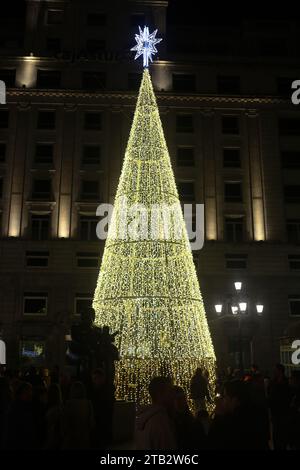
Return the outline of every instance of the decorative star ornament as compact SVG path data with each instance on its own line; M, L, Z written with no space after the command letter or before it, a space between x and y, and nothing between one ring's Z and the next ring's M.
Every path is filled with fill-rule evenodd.
M157 30L150 34L149 29L145 25L143 31L139 25L139 34L135 34L135 39L137 44L130 51L136 51L135 60L143 54L143 64L144 68L149 68L149 58L152 63L152 55L154 55L158 52L155 45L161 42L163 38L156 38Z

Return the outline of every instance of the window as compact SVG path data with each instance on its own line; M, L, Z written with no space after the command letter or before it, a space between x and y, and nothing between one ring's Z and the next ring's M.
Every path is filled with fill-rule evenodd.
M31 236L33 240L46 240L49 238L50 226L50 216L49 214L45 215L36 215L32 214L31 217Z
M190 202L196 201L195 200L195 192L194 183L192 182L179 182L177 186L178 186L179 197L181 201Z
M0 163L1 163L5 162L6 158L6 143L0 142Z
M296 79L297 78L283 77L278 77L277 80L277 91L278 95L279 95L286 98L288 97L290 98L294 90L292 90L292 84Z
M142 29L146 21L146 19L145 14L141 13L134 13L133 15L132 13L130 20L130 24L132 28L138 28L139 25Z
M14 69L1 69L0 72L0 80L4 81L6 88L13 88L15 87L16 75L16 70Z
M242 202L243 198L242 197L242 186L241 182L225 182L224 189L225 202Z
M223 164L224 168L240 168L241 166L240 152L240 148L223 148Z
M286 223L287 230L287 234L288 242L294 244L300 244L300 219L289 219L291 220L287 220L287 225Z
M61 73L60 71L38 70L37 73L37 88L46 89L55 89L60 88L61 84Z
M98 200L99 198L99 181L95 180L84 180L82 181L82 185L81 198L84 200Z
M53 144L46 144L42 143L36 145L35 158L35 163L44 164L52 164L53 162L53 151L54 149Z
M7 110L1 109L0 112L0 128L8 128L9 124L9 111Z
M49 9L47 13L47 24L50 25L58 25L63 23L64 15L64 11L62 10Z
M38 114L37 128L41 130L50 130L55 129L56 114L55 111L39 111Z
M300 316L300 295L290 295L289 298L289 307L290 315L293 316Z
M90 27L101 27L106 26L106 15L102 13L89 13L87 16L87 25Z
M183 74L175 73L172 75L173 83L173 91L178 92L195 92L196 88L196 79L195 75L191 74Z
M91 293L86 294L84 293L78 293L75 298L74 313L76 315L80 315L85 312L92 308L93 296Z
M240 77L238 76L218 76L217 79L217 92L221 94L239 94L241 90Z
M21 360L26 361L26 366L29 363L36 366L44 366L45 360L45 341L29 340L21 340L20 343L20 356Z
M289 169L300 168L300 151L282 151L281 153L281 157L282 167L285 169Z
M99 221L100 220L95 217L91 216L80 216L80 239L83 240L94 241L98 240L96 232L96 228Z
M62 49L61 44L61 39L59 38L48 37L46 41L46 49L50 54L55 55L60 53ZM60 85L58 85L58 86L54 88L59 88ZM60 77L58 83L60 84Z
M130 91L134 91L138 90L141 82L142 74L138 73L129 73L128 76L128 88Z
M177 165L180 167L192 167L195 165L195 161L194 148L192 147L178 147L177 150Z
M248 255L246 254L225 254L226 268L229 269L246 269L247 267L247 261Z
M26 315L47 315L48 297L47 293L26 293L24 294L23 305L23 314Z
M289 266L291 270L300 270L300 255L289 255L288 258L289 262Z
M284 194L285 202L288 203L300 203L300 185L287 185L285 186L284 187Z
M105 72L95 72L90 71L86 72L82 72L82 88L90 90L103 89L107 88L106 87L106 76Z
M98 54L104 52L106 48L105 42L106 41L101 39L97 39L91 38L93 39L88 39L86 45L87 51L93 54Z
M300 119L298 118L282 118L280 119L279 120L279 132L280 136L300 136Z
M51 180L49 179L36 179L33 181L33 185L32 196L34 199L49 200L50 200L51 196Z
M239 135L239 122L237 117L231 116L223 116L222 119L222 130L223 134Z
M177 115L176 118L176 132L181 133L192 133L194 132L194 128L193 115Z
M99 165L101 160L101 147L98 145L84 145L82 151L82 164L85 165Z
M49 252L47 251L27 251L26 254L26 266L29 267L46 267L48 266L49 256Z
M98 268L99 266L100 255L96 252L87 252L89 253L83 252L78 252L77 255L77 265L78 267L89 268Z
M226 217L225 220L225 237L226 241L232 243L236 243L243 242L244 238L244 218L242 217Z
M101 130L102 128L102 117L101 113L97 112L87 112L86 111L85 116L84 126L86 130Z

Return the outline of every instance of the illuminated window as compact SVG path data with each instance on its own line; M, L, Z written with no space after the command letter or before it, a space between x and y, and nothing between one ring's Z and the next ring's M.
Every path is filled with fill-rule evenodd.
M24 293L23 304L23 314L26 315L31 315L38 316L43 315L43 316L47 315L48 301L48 294L46 293Z
M22 340L20 343L20 357L23 362L28 366L29 364L37 366L43 366L44 364L46 353L45 341L37 340L32 340Z

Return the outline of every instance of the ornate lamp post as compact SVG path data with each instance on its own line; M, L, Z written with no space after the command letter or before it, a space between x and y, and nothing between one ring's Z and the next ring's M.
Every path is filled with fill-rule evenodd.
M251 309L252 302L249 301L248 297L244 295L242 291L243 287L243 283L239 281L234 282L234 293L222 303L215 304L215 310L219 318L224 318L233 317L237 319L238 325L238 332L239 366L241 373L245 372L244 371L243 347L242 326L242 322L243 320ZM264 305L259 302L255 302L255 314L258 316L262 316L264 309Z

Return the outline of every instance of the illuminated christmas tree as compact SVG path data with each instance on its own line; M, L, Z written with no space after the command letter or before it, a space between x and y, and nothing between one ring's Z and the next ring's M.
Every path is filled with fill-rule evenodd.
M209 374L210 389L213 394L215 375L215 357L193 259L166 143L148 68L145 68L115 200L114 209L105 247L93 303L96 314L95 324L99 326L108 325L113 332L117 331L116 344L120 353L120 360L116 365L116 395L118 399L145 402L149 400L147 389L150 379L157 375L171 375L176 383L188 390L191 377L198 366L203 367Z

